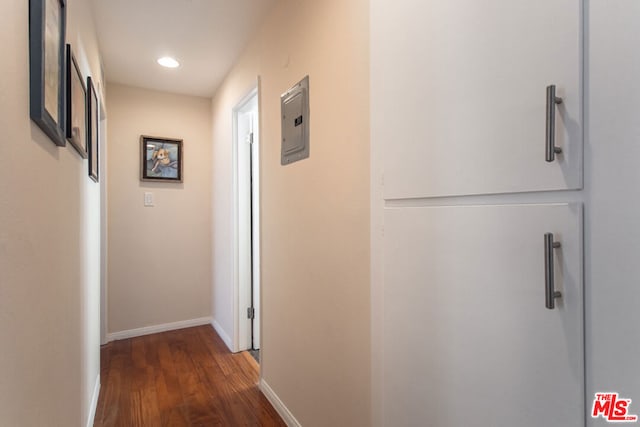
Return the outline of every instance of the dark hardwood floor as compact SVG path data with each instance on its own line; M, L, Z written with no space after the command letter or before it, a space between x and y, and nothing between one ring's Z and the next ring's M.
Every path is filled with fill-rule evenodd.
M248 353L231 354L211 326L201 326L108 343L101 351L101 387L94 426L166 426L170 427L191 426L286 426L257 386L259 376L257 364Z

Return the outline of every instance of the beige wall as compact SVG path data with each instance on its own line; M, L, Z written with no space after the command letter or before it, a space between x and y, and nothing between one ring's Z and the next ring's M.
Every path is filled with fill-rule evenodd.
M261 166L262 200L263 378L303 426L365 426L370 424L370 354L369 231L369 137L368 2L364 0L280 0L213 99L214 182L213 205L214 231L214 317L231 337L232 265L228 249L231 242L231 223L232 109L259 75L261 80ZM280 165L280 94L308 74L310 78L311 136L311 158L284 167Z
M210 316L211 284L210 202L211 186L211 106L210 99L170 94L109 83L108 210L109 225L108 242L108 329L110 333L201 318ZM140 135L183 139L184 160L183 183L152 183L140 181ZM155 207L143 207L144 192L153 192Z
M65 147L57 148L29 118L28 1L2 1L0 5L0 33L5 59L0 70L0 160L0 302L0 426L86 426L90 406L99 371L100 187L88 179L87 164L69 144ZM88 0L68 0L67 41L73 45L82 72L99 80L100 61Z

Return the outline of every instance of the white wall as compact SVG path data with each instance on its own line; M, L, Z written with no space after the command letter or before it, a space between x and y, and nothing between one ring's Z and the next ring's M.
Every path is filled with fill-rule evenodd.
M108 186L109 206L108 333L121 333L141 328L209 318L211 314L211 204L211 102L206 98L171 94L109 83L109 117L108 121L109 143ZM183 171L183 183L140 182L140 135L183 139L184 166ZM155 207L143 207L144 192L152 192Z
M4 18L0 30L6 59L0 72L0 126L3 130L0 146L0 232L0 340L3 344L0 359L0 425L48 425L73 426L86 425L91 413L91 403L99 373L100 187L88 178L87 160L82 159L71 145L57 148L29 118L28 1L6 1L0 3L0 15ZM72 44L82 72L95 78L100 86L100 60L89 2L85 0L68 0L67 41Z
M586 223L586 252L585 257L586 292L587 404L589 410L595 392L617 391L625 398L633 399L631 413L640 415L640 342L637 337L640 326L640 266L638 260L640 252L640 202L636 192L640 181L640 34L637 27L640 20L640 2L632 0L590 0L588 4L587 60L588 70L586 78L587 102L587 132L585 148L585 190L587 194ZM608 425L601 419L596 421L589 419L589 426Z
M280 0L276 5L213 99L214 186L213 191L213 277L214 283L213 316L228 335L232 334L233 270L232 254L228 251L232 243L232 109L260 76L260 146L262 289L262 379L271 387L301 424L307 426L351 425L365 426L370 424L370 375L369 352L370 337L369 264L369 139L368 0ZM310 78L310 158L287 166L280 166L280 95L308 74Z

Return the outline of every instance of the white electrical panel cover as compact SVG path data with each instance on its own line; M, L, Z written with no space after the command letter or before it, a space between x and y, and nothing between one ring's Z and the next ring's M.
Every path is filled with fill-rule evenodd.
M307 75L305 78L281 95L282 133L281 164L286 165L305 158L309 157L309 78Z

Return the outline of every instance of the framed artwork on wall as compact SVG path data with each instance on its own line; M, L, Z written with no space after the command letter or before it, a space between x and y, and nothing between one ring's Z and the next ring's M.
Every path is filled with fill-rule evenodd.
M66 53L66 138L83 158L87 158L87 102L86 87L75 57L72 51L71 45L67 44Z
M66 142L65 133L65 55L66 7L65 0L29 0L30 86L30 117L57 146L65 146Z
M151 182L182 182L183 178L183 140L179 139L151 137L142 135L140 139L141 150L140 154L141 164L141 180Z
M87 137L89 149L88 151L89 163L89 175L92 180L99 183L99 101L97 93L94 86L92 78L89 76L87 79L87 118L88 130Z

